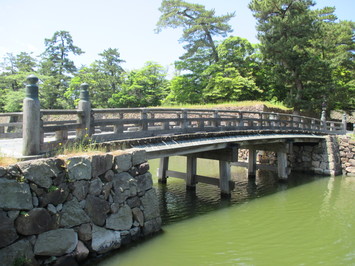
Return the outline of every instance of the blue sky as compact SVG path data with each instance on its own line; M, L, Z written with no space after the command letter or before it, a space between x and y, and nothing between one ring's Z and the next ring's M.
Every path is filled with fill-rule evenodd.
M84 50L85 54L73 58L78 67L82 64L87 65L100 58L97 54L108 48L118 48L122 59L127 62L122 66L127 69L134 69L142 67L146 61L154 61L166 67L172 64L184 51L178 40L181 35L181 31L177 29L166 29L157 35L153 32L160 15L159 8L161 0L52 0L0 0L0 54L1 58L6 53L32 52L36 56L44 51L44 39L52 37L55 31L64 30L69 31L73 38L74 44ZM207 9L215 9L218 15L236 11L236 17L229 21L235 31L231 35L247 38L252 43L257 43L255 26L256 22L247 6L250 0L191 0L187 2L204 4ZM335 6L338 19L355 21L355 0L318 0L316 7Z

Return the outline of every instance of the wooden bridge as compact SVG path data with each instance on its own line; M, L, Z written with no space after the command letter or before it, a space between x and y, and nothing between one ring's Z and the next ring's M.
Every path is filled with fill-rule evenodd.
M237 164L237 150L241 148L249 150L249 160L246 165L250 176L255 175L256 165L256 150L270 150L277 153L279 178L287 178L287 153L292 147L291 143L318 143L325 135L334 134L344 134L346 130L345 116L342 122L326 121L324 112L321 119L280 113L202 109L144 108L91 109L87 83L81 86L80 100L78 109L72 110L41 110L38 98L38 90L36 77L29 77L23 113L10 113L0 114L0 117L10 117L8 122L0 124L0 138L23 137L23 156L33 156L53 150L58 146L77 139L89 139L109 149L128 148L132 147L146 149L149 158L162 158L159 173L160 181L165 183L167 175L185 179L188 187L194 187L197 182L202 182L219 185L223 194L229 194L231 189L230 180L230 168L231 162ZM218 159L220 163L220 180L196 175L196 158ZM181 173L169 171L168 166L169 156L180 155L187 156L187 173ZM50 142L44 140L49 136L53 137Z

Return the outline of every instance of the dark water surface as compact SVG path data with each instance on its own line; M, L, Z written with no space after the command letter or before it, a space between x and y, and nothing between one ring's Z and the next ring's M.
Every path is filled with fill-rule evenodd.
M210 185L198 184L196 192L186 191L184 181L169 177L167 185L160 185L154 176L155 186L158 194L163 222L163 232L148 240L115 253L94 264L103 266L122 265L186 265L351 265L355 265L355 178L338 176L334 178L325 178L295 174L290 177L288 182L279 183L274 172L259 171L255 180L247 180L245 169L233 167L233 179L237 183L230 200L220 199L219 188ZM218 176L218 163L214 161L198 160L198 175ZM185 171L185 158L175 157L171 161L170 170ZM152 175L156 173L158 161L154 160L150 162Z

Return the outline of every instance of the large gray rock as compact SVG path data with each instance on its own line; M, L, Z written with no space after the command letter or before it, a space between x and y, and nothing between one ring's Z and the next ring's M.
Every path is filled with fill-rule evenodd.
M30 263L25 265L36 265L34 257L33 248L29 240L24 239L19 241L18 241L11 245L5 248L1 249L0 250L0 259L1 265L7 266L14 265L16 259L20 258L24 258Z
M67 167L68 171L69 179L74 181L79 180L90 180L92 175L92 169L91 162L89 158L90 157L72 157L67 159Z
M36 184L41 187L48 188L52 185L53 181L52 178L58 176L61 171L58 167L55 160L53 159L39 159L41 160L37 160L31 161L18 163L18 166L22 172L25 178L35 183Z
M135 150L132 154L132 164L135 166L143 163L146 162L147 158L146 160L146 151L144 150Z
M106 228L116 230L121 230L121 231L125 230L129 230L132 226L132 212L131 208L127 205L125 205L120 208L119 209L117 213L112 214L107 218L106 223Z
M112 182L115 194L114 198L114 202L121 203L122 203L129 197L133 197L137 195L137 180L131 176L131 175L126 172L121 172L123 173L116 174L114 177Z
M94 155L91 157L92 167L92 176L95 178L105 173L109 170L112 169L113 163L113 155L109 154L104 154L106 155Z
M64 204L60 217L60 225L64 227L72 227L86 223L90 222L90 218L86 213L81 207L79 203L76 199L77 198L72 198L74 199Z
M76 232L72 229L58 229L43 233L39 235L35 244L34 251L35 255L50 256L59 256L70 253L70 252L74 251L78 243L78 237Z
M85 199L89 191L89 181L86 181L82 180L80 181L74 182L73 186L74 188L73 192L71 193L80 201Z
M155 189L150 189L152 190L147 191L144 196L141 197L141 201L142 203L145 220L146 221L147 221L160 217L159 206L159 205Z
M79 239L83 241L88 241L92 239L92 228L90 223L86 223L88 224L84 224L80 225L79 229L78 230Z
M35 208L30 211L24 215L19 215L15 222L16 228L16 229L20 234L25 235L31 235L38 234L51 230L55 228L55 219L53 219L47 210L42 208Z
M23 210L29 210L33 208L32 200L32 196L31 194L29 185L25 183L21 183L14 180L9 180L1 177L0 182L0 208L4 209Z
M110 211L110 207L108 202L100 198L93 196L89 195L86 200L86 204L85 208L88 214L93 222L94 223L99 226L103 226L105 223L107 217L107 213Z
M0 168L0 177L1 177L5 176L7 172L5 168L1 167Z
M109 251L115 249L119 248L121 245L121 239L120 232L116 231L108 230L104 228L100 227L94 225L93 228L92 245L92 249L97 252L100 253L104 253Z
M67 198L69 194L69 189L67 185L68 184L62 184L58 187L55 187L55 189L44 194L40 198L41 205L42 207L46 207L49 204L56 206L60 204L64 203Z
M120 154L122 155L115 156L114 159L114 167L117 172L124 172L129 170L132 166L132 155L130 154Z
M7 212L0 211L0 248L6 247L7 246L14 242L18 237L17 233L14 226L14 220L8 217L6 213Z
M143 234L146 236L152 234L161 230L161 218L155 218L157 219L150 220L144 223L143 230Z
M140 208L136 207L137 208L133 208L132 211L134 221L137 221L141 227L142 226L144 225L144 215Z
M78 244L76 248L74 254L75 252L75 257L78 262L83 261L87 258L89 254L89 250L88 249L83 242L79 241L78 240Z
M90 182L89 191L90 194L95 196L99 196L100 195L102 191L103 183L98 177L97 179L95 179Z
M148 172L144 174L136 177L138 190L138 193L144 192L151 189L153 185L152 177L151 173Z

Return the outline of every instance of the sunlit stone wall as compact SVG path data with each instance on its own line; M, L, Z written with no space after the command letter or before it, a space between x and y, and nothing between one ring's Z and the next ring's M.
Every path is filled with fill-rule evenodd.
M18 163L4 168L0 168L0 260L2 265L11 265L15 262L28 262L44 264L48 264L64 261L68 266L71 262L85 260L89 254L101 254L118 248L123 245L159 231L161 227L161 221L156 193L152 185L152 179L144 151L139 150L122 153L97 154L88 156L72 156L43 159Z

